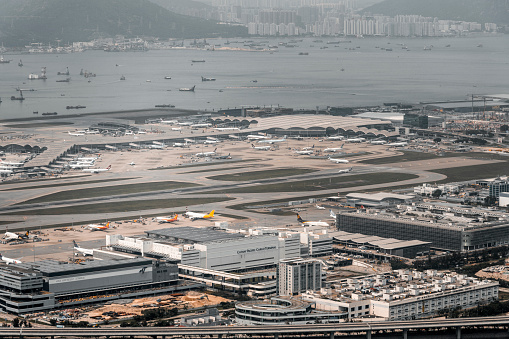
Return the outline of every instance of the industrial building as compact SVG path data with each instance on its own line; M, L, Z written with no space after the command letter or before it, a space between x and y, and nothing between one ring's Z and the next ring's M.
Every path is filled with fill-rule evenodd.
M281 296L290 296L297 295L309 290L316 290L321 288L322 284L322 262L314 259L290 258L292 259L285 259L280 261L277 268L277 294Z
M58 308L67 308L85 304L131 297L168 293L203 286L197 283L191 284L178 281L178 269L176 265L144 258L130 258L132 259L86 261L79 264L72 264L49 260L26 263L0 264L0 310L11 313L18 314L52 310Z
M399 204L409 203L415 199L415 195L408 195L389 193L379 192L381 193L350 193L346 195L347 202L346 203L347 206L356 207L384 207Z
M411 205L400 205L387 209L369 209L341 212L337 214L337 229L342 231L402 240L418 240L431 243L431 248L456 251L467 251L509 244L509 219L507 215L501 212L445 203L416 203Z

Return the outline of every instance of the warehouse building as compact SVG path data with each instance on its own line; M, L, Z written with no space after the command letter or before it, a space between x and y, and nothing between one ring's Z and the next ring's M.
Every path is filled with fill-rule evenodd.
M169 293L198 287L203 285L195 283L191 284L178 281L178 269L176 265L144 258L134 258L130 259L85 261L79 264L64 263L51 260L6 265L0 263L0 310L11 313L19 314L50 310L58 308L66 308L91 303L131 297Z

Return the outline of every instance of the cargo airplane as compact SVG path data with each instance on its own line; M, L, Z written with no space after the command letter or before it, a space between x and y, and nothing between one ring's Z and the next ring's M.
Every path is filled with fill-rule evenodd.
M6 231L2 239L6 241L8 241L20 239L28 239L29 235L29 231L27 231L23 234L16 233L12 232Z
M317 226L328 227L330 226L329 223L320 221L305 221L301 218L299 214L297 214L297 218L298 222L302 224L304 226Z
M93 251L92 249L88 249L80 247L73 239L73 249L81 253L85 256L93 256Z
M22 262L20 260L9 258L6 257L1 254L0 255L0 259L5 262L9 265L10 264L21 264Z
M86 226L84 227L92 231L104 231L108 229L109 229L110 222L107 222L106 225L102 226L104 225L90 224Z
M192 221L194 221L198 219L208 219L213 217L214 215L215 210L212 210L211 212L207 214L203 213L190 212L186 212L184 215Z
M157 222L162 223L170 223L176 221L178 221L178 214L176 214L172 217L157 217L155 218Z

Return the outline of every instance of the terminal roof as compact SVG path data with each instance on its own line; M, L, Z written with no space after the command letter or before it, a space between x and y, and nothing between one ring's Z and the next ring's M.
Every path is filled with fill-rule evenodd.
M177 227L175 228L166 228L157 230L153 230L145 231L147 235L152 237L172 238L180 240L187 242L198 243L210 242L214 241L231 239L244 238L245 235L228 233L207 228L185 227Z

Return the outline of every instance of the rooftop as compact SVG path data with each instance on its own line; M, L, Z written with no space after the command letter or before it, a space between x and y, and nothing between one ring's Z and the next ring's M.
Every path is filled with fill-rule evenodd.
M200 243L216 241L233 239L244 238L245 236L241 234L228 233L207 228L185 227L177 227L173 228L167 228L156 230L150 230L145 232L148 236L157 237L174 238L185 242Z

